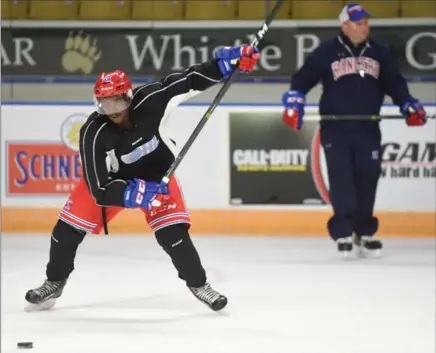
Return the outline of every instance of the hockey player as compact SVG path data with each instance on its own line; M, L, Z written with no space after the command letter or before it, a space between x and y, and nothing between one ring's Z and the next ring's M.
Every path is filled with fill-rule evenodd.
M49 259L46 269L46 281L39 287L28 291L24 297L29 303L27 310L51 309L61 295L74 266L76 251L87 233L99 234L114 217L125 208L137 208L142 211L159 244L169 256L177 271L195 297L215 311L223 309L227 303L227 298L212 288L207 281L206 274L188 231L190 227L190 218L183 199L181 188L175 176L171 177L168 187L163 187L160 182L175 158L174 143L164 130L169 110L184 101L228 77L237 65L242 72L252 72L260 55L257 49L246 45L219 49L212 60L192 66L183 72L171 74L158 81L132 89L132 85L127 75L120 70L101 74L97 80L94 88L95 110L80 130L80 154L84 176L66 202L52 231ZM110 169L106 164L107 157L110 161Z
M390 96L405 117L406 123L410 126L420 126L426 122L426 114L419 100L410 95L406 81L399 71L387 47L368 39L369 31L368 19L371 15L359 4L350 4L345 6L339 16L341 30L338 36L324 42L309 56L301 69L293 75L290 90L284 93L283 102L285 109L283 118L285 123L298 130L303 126L305 95L321 80L323 91L319 105L319 115L342 115L348 117L341 121L320 121L320 136L326 159L333 216L329 219L327 227L330 235L337 244L339 251L346 255L352 250L354 241L360 250L378 253L383 244L374 237L378 229L378 220L373 214L377 186L381 170L381 133L378 121L352 121L352 115L379 115L386 94Z

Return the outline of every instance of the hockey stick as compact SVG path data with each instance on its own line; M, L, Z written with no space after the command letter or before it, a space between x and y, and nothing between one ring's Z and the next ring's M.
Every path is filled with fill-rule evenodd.
M236 72L240 70L236 68L225 82L209 107L185 144L163 178L162 179L162 183L168 185L170 178L178 167L199 134L224 96L236 76ZM277 0L276 4L269 15L266 18L262 26L257 32L250 45L254 47L257 47L259 43L263 38L267 32L271 23L274 19L284 0Z
M322 115L320 116L321 120L345 120L349 121L354 120L358 120L362 121L367 120L405 120L406 118L405 116L399 115L383 115L379 116L373 115L351 115L347 116L335 115ZM436 119L436 115L431 115L433 116L427 116L426 119Z

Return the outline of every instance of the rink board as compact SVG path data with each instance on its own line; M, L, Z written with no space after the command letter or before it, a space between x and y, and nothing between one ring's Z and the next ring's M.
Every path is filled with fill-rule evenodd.
M246 234L254 236L325 236L327 232L326 223L331 214L327 211L294 211L272 210L190 210L192 225L192 233L197 235L206 234L235 235ZM383 236L400 236L416 238L426 238L435 237L436 229L435 214L431 212L423 213L379 212L380 229L379 234ZM8 232L29 233L38 232L50 233L57 219L59 209L11 208L3 208L2 213L2 232ZM110 233L123 234L147 234L151 232L145 221L142 212L126 210L121 213L110 223L109 228Z
M197 234L304 235L326 235L326 223L331 214L328 191L327 169L319 138L317 106L308 106L306 112L307 119L303 128L298 134L282 124L281 119L282 106L278 105L242 105L233 104L219 106L176 172L193 222L192 231ZM2 186L2 232L49 232L56 221L57 214L81 176L81 165L78 153L78 131L89 113L93 111L93 106L84 104L22 104L2 105ZM436 153L435 120L430 121L425 127L410 128L401 120L382 122L383 147L381 155L375 152L371 158L381 158L383 171L379 184L375 208L380 221L380 233L385 236L435 237L436 230ZM167 130L179 150L207 109L207 105L185 104L175 109L167 123ZM111 232L137 234L150 233L140 212L125 211L111 223ZM398 107L384 106L381 114L398 114ZM435 105L425 106L430 114L435 114Z

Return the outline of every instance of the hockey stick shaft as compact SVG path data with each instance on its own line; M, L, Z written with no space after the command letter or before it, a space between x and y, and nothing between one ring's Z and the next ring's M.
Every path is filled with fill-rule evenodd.
M224 96L236 76L238 69L237 67L224 83L198 124L195 128L185 144L182 148L162 180L163 183L168 184L170 178L174 173L189 150L203 128L212 115L218 105ZM269 29L269 26L276 16L278 11L285 0L278 0L271 12L266 18L262 26L257 32L250 45L254 47L257 47L259 43L263 38Z
M383 115L379 116L375 115L351 115L347 116L335 115L322 115L320 120L337 120L335 121L342 120L350 121L353 120L403 120L407 119L404 116L400 115ZM433 116L428 116L425 118L430 119L436 119L436 115L431 115Z

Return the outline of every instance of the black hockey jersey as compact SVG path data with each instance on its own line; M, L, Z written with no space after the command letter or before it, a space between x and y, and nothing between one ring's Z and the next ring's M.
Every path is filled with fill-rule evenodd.
M133 124L133 128L122 127L110 121L108 117L94 112L80 130L80 154L84 179L97 204L103 206L124 206L123 196L128 180L139 178L145 180L160 181L171 165L175 158L175 143L166 135L164 127L170 110L175 107L183 101L221 81L222 77L215 59L207 62L193 66L181 73L173 73L156 82L141 86L134 89L134 95L129 110L130 118ZM107 169L106 158L110 159L110 170Z

